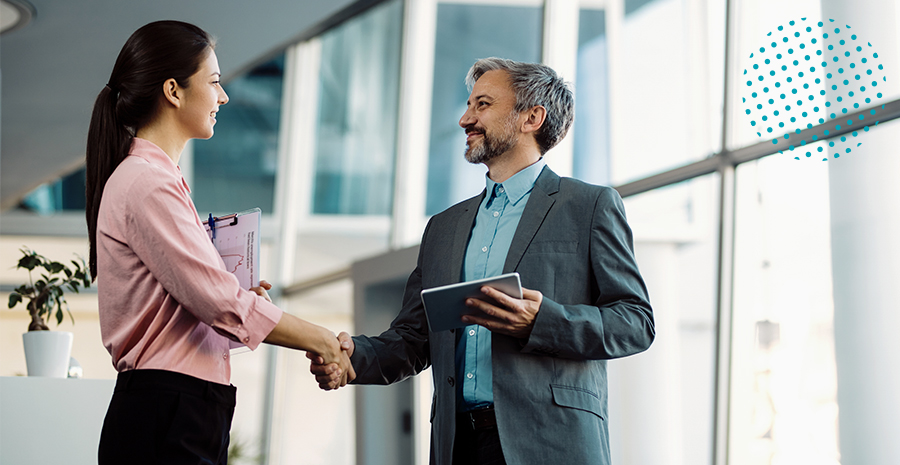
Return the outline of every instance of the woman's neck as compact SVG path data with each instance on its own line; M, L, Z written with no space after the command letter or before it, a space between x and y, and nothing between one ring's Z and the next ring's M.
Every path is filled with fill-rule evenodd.
M176 128L167 127L167 125L157 122L149 124L138 130L135 136L150 141L162 149L173 161L177 166L181 155L187 143L187 139L179 136Z

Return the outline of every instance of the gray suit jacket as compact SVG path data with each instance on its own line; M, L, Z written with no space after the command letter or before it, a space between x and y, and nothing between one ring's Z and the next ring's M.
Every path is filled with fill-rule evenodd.
M609 464L606 360L638 353L648 348L655 337L654 321L645 286L634 259L631 231L626 222L622 201L615 190L561 177L546 167L538 178L510 246L503 272L519 271L523 287L542 291L543 300L529 339L519 339L496 333L492 335L493 395L501 444L507 464ZM432 408L432 465L451 465L456 418L455 334L448 331L430 333L420 297L420 290L461 281L464 254L483 193L434 216L424 231L417 266L408 279L400 313L385 332L376 337L355 336L355 351L351 360L357 374L355 384L387 384L398 382L432 365L435 390Z

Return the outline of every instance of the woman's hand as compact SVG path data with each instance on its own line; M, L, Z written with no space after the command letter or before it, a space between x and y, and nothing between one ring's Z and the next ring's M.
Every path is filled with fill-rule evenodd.
M355 379L356 375L349 358L352 353L342 347L346 344L341 341L330 331L323 328L322 341L322 349L315 351L316 358L323 364L331 368L331 377L335 378L330 389L336 389L345 385ZM320 381L320 387L325 389ZM306 355L310 358L310 352Z
M261 280L258 287L254 287L250 288L250 291L253 291L266 300L271 303L272 301L270 297L267 292L269 290L273 287L271 284L264 280Z
M307 352L306 356L310 359L310 371L315 377L321 389L326 390L333 390L343 386L355 379L355 371L351 371L349 376L344 377L345 371L337 363L325 364L324 358L313 352ZM350 335L342 331L338 337L343 353L348 359L352 356L355 349L355 345Z

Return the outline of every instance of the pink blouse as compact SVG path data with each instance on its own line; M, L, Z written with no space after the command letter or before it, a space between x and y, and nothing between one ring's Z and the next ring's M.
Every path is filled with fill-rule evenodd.
M161 369L178 372L221 384L230 384L229 340L233 340L255 349L281 319L282 311L253 292L241 288L236 278L226 270L224 263L209 239L197 214L179 167L157 145L135 137L129 154L116 169L105 186L99 212L97 231L97 250L99 313L102 339L118 372L135 369Z

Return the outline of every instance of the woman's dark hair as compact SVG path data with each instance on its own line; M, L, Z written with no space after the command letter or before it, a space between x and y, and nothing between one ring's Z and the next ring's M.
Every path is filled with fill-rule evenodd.
M98 213L105 184L115 169L128 154L134 135L155 116L165 81L173 77L181 87L187 87L191 76L198 70L202 61L215 46L214 39L198 26L178 21L158 21L146 25L134 32L121 49L109 79L95 101L87 139L86 162L86 215L90 244L89 266L93 279L97 278L97 262L96 241Z

